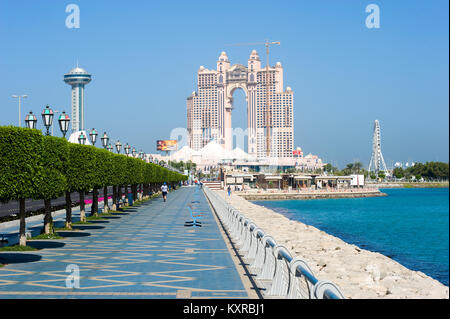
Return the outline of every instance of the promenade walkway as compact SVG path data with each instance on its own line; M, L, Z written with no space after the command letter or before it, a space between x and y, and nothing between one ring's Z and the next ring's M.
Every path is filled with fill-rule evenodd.
M0 263L6 264L0 270L0 298L248 298L248 294L242 282L226 244L202 190L195 187L184 187L168 194L168 201L164 203L160 197L111 216L105 216L102 220L92 221L92 225L74 225L74 232L64 231L59 233L65 239L48 241L29 241L29 245L40 249L32 252L0 252ZM66 288L66 278L72 273L66 272L68 265L76 265L79 269L79 288ZM187 221L192 221L188 204L192 206L194 215L200 215L201 227L188 226Z

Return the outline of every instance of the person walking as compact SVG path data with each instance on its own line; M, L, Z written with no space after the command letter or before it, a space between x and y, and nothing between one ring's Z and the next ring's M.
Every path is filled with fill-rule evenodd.
M228 196L231 196L231 189L230 184L227 189L228 193Z
M163 195L164 202L166 202L168 190L168 187L165 181L164 183L161 187L162 197Z

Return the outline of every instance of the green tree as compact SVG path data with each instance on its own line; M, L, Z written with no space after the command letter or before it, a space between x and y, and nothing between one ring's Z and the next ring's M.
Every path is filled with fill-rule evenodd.
M26 236L25 231L26 227L25 220L25 199L35 197L37 188L42 184L44 174L42 164L42 133L38 130L8 126L9 127L0 127L0 202L7 202L13 200L19 200L19 214L20 218L19 231L19 245L26 246Z
M127 162L127 157L123 155L114 155L112 160L113 162L113 176L112 180L113 184L113 205L112 209L115 210L117 209L119 204L118 199L121 198L121 189L123 185L128 185Z
M427 180L432 180L436 179L443 180L449 180L449 164L441 162L426 162L425 164L421 163L417 163L413 166L410 167L405 170L405 176L411 177L412 176L420 176Z
M354 167L354 164L352 163L348 163L350 164L347 164L345 168L342 171L343 175L351 175L353 171Z
M395 167L393 170L393 174L396 178L400 179L404 177L405 175L403 169L400 167Z
M63 138L48 136L44 136L42 143L42 149L41 164L43 168L43 178L40 185L37 186L34 199L44 199L44 233L49 234L53 233L51 211L51 200L59 197L64 194L67 188L66 172L68 163L69 153L69 149L68 142Z
M329 163L325 165L324 164L323 171L328 173L330 174L334 174L338 172L339 170L335 167L333 166Z
M360 162L355 162L353 165L353 171L351 172L358 174L360 173L363 168L364 165Z
M111 175L112 171L111 165L112 163L111 159L114 155L110 152L106 150L96 148L92 146L88 146L90 152L92 152L92 163L89 164L92 169L92 175L91 186L93 194L91 209L91 216L98 216L98 207L99 203L98 190L102 188L107 190L107 186L111 183L112 179ZM106 200L107 203L107 197Z
M113 186L114 176L113 158L115 155L108 151L104 149L97 149L97 159L100 161L101 165L98 172L99 176L97 177L102 180L104 197L103 201L104 203L104 213L108 212L110 209L108 203L108 186Z
M82 145L69 143L69 165L67 171L68 188L66 192L66 218L65 227L71 229L72 222L71 195L72 192L78 192L80 197L80 217L81 221L86 221L84 199L85 193L98 184L97 180L99 175L98 169L99 169L97 162L98 159L96 155L98 149L93 146Z

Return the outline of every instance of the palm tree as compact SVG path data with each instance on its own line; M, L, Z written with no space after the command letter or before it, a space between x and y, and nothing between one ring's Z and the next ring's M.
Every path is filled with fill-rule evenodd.
M353 170L357 172L355 173L360 173L360 171L363 167L363 164L360 162L355 162L353 165Z
M350 174L352 173L354 168L354 164L353 163L349 163L344 170L346 175Z

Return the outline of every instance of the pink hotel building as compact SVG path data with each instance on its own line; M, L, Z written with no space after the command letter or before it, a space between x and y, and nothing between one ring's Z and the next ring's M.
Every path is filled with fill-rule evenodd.
M289 86L283 91L283 68L278 61L274 67L269 67L268 75L266 68L261 66L261 62L257 52L253 50L248 61L247 67L240 64L231 65L225 51L220 54L216 70L209 70L201 66L198 71L197 77L198 92L194 92L187 99L187 128L189 136L189 147L197 152L211 141L214 140L228 151L233 149L233 131L231 125L231 115L233 107L233 92L239 88L244 90L247 103L247 126L248 154L259 159L267 158L266 147L267 143L266 138L267 126L269 126L270 144L269 142L270 158L292 158L294 145L293 104L293 92ZM266 90L267 86L269 90L269 108L267 113ZM267 114L271 114L271 121L267 121Z

